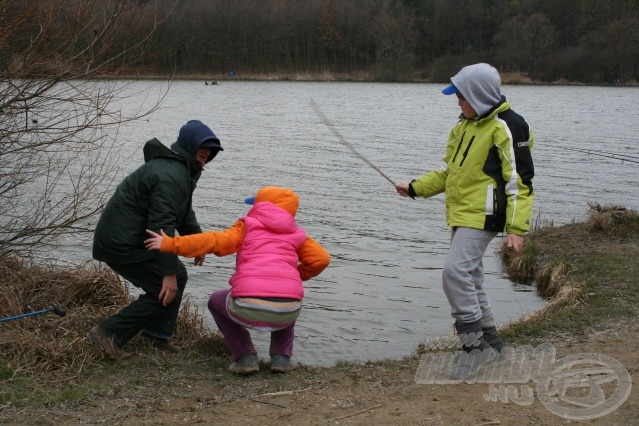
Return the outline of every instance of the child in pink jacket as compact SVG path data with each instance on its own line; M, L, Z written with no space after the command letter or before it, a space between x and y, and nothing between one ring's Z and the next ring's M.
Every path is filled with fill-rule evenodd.
M231 288L214 292L209 299L208 307L231 352L230 371L239 374L249 374L259 371L257 354L247 328L271 331L270 353L271 359L270 369L274 372L284 373L294 368L291 359L293 346L295 322L300 313L304 291L302 282L319 274L328 266L330 259L328 252L298 226L295 220L299 199L295 192L287 188L271 186L261 188L255 196L245 201L253 206L246 216L241 218L231 227L223 231L172 237L146 230L152 237L146 241L146 247L189 257L195 257L210 253L220 256L236 253L236 269L229 281Z

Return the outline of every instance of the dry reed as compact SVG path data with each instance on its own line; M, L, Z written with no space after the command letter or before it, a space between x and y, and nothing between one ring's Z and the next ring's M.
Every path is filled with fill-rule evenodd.
M532 245L534 247L541 243L541 247L546 246L550 243L544 240L556 240L556 236L551 232L554 224L550 222L535 228L527 238L527 242L522 253L514 254L507 246L506 240L499 248L499 254L506 268L509 278L514 281L527 283L534 282L539 295L547 299L562 295L562 298L568 295L574 296L580 293L574 289L582 287L579 285L569 284L567 278L570 268L566 262L547 256L540 247L536 247L531 253L527 253L526 246ZM589 203L588 219L582 228L575 227L572 240L565 240L560 243L565 245L564 251L570 248L582 248L589 244L601 244L593 242L597 235L614 236L618 238L639 233L639 216L636 212L617 205L601 205L597 203ZM563 287L570 287L569 291Z
M32 376L39 374L67 376L76 375L89 365L103 363L106 357L86 338L86 332L100 320L116 312L132 300L125 283L110 269L92 264L70 269L33 266L14 258L0 259L0 291L3 296L0 300L0 319L50 308L54 302L60 304L67 311L64 317L49 313L21 318L0 323L0 350L2 361L14 375ZM219 357L227 352L221 336L208 332L202 317L186 297L183 301L174 338L175 342L186 350L191 349ZM146 339L134 339L130 344L134 350L150 348Z

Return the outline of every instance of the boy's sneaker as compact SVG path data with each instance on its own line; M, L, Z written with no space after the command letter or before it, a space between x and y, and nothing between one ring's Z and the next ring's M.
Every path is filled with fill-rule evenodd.
M462 346L462 351L458 352L454 359L454 363L449 374L449 378L455 380L468 380L474 378L481 367L487 363L496 359L498 352L487 343L481 325L481 319L470 323L463 323L456 321L454 325Z
M479 349L475 349L469 352L461 351L457 353L452 367L449 373L449 378L455 380L468 380L474 378L481 367L487 363L496 359L499 354L495 349L491 348L481 350Z
M259 371L258 359L257 354L253 353L243 355L234 362L230 364L229 369L232 373L243 375L247 375L255 373Z
M270 370L275 373L281 373L283 374L291 371L295 369L296 367L288 356L282 355L271 355L271 359Z
M98 325L96 325L87 333L87 337L94 343L104 352L108 355L114 358L125 359L133 356L119 347L110 337L106 335Z

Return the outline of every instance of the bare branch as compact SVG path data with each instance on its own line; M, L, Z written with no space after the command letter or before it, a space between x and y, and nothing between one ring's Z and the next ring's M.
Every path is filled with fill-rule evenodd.
M0 0L0 257L15 253L35 253L71 234L92 231L91 222L107 200L119 162L115 136L121 124L146 116L156 109L163 97L136 105L130 105L136 94L127 81L100 79L105 76L116 75L144 58L146 42L171 11L175 3L161 0L143 2L127 0L75 0L41 1Z

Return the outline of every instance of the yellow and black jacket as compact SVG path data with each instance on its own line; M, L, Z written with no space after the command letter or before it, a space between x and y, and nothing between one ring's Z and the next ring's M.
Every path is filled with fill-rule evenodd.
M533 146L533 133L524 119L509 108L509 103L504 97L501 102L479 119L467 119L462 117L459 123L451 130L445 156L441 167L411 181L410 194L427 198L445 191L447 225L451 227L459 226L522 235L529 230L534 196L532 183L534 168L531 153Z

